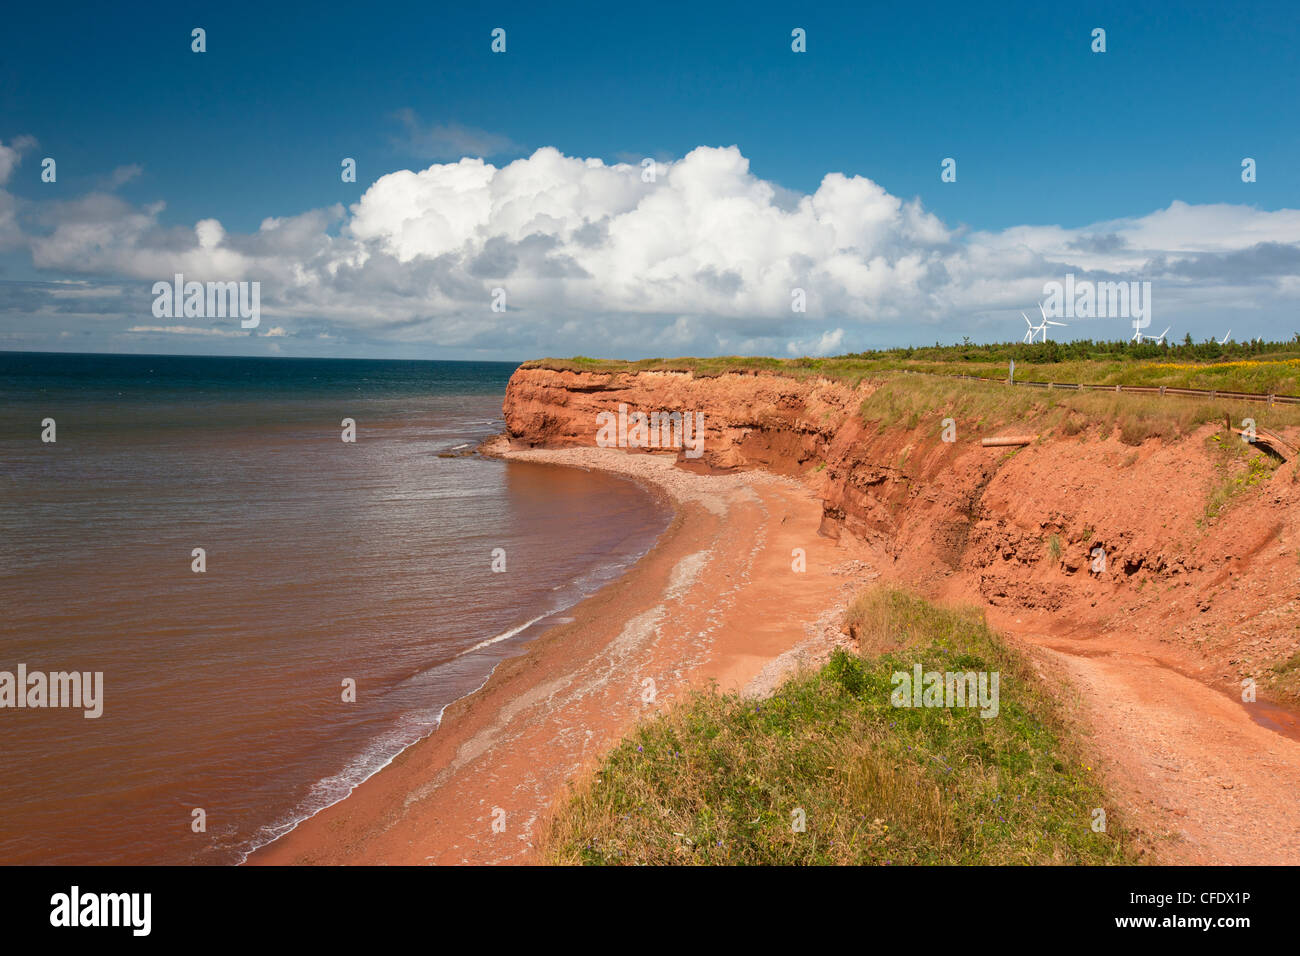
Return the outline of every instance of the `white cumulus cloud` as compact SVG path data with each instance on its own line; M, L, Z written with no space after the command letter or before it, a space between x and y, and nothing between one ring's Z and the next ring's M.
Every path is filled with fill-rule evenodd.
M472 157L383 175L353 204L265 219L253 233L227 232L215 217L187 226L164 225L162 202L138 207L105 192L22 209L22 238L39 270L124 279L260 280L263 312L275 316L277 338L401 343L534 354L675 354L749 351L817 355L865 347L890 328L896 341L951 340L984 330L993 338L1018 337L1019 312L1043 297L1043 285L1073 271L1078 278L1152 280L1155 315L1192 317L1228 303L1248 303L1263 320L1293 312L1300 285L1300 211L1183 203L1078 228L1034 224L974 233L949 227L917 201L897 197L869 178L829 172L811 194L795 194L754 174L739 148L699 147L676 161L658 163L648 183L639 164L570 157L549 146L501 167ZM1091 337L1126 337L1123 322L1070 330ZM17 161L17 148L0 146L0 182ZM791 292L804 289L807 312L791 312ZM492 311L493 289L505 289L507 311ZM4 211L13 198L0 190L0 236L4 236Z

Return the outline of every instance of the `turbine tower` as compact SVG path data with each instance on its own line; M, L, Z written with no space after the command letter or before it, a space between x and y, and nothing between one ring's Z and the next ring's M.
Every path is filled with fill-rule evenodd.
M1042 340L1045 344L1048 340L1048 326L1066 327L1067 324L1054 321L1048 319L1041 303L1037 303L1042 317L1042 324L1032 330L1042 333Z

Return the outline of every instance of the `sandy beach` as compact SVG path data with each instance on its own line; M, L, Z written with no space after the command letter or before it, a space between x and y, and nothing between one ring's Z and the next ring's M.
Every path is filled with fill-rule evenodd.
M652 550L631 571L585 600L517 657L502 663L482 689L448 707L439 730L408 749L351 793L249 858L250 865L534 863L534 839L553 802L630 727L694 688L715 680L721 689L761 694L802 663L823 659L838 640L841 611L854 592L875 575L847 535L843 545L818 533L823 511L819 499L800 482L758 470L706 475L676 464L674 457L603 448L513 449L501 438L483 449L500 457L607 471L634 479L672 503L676 517ZM803 549L807 570L794 571L795 549Z

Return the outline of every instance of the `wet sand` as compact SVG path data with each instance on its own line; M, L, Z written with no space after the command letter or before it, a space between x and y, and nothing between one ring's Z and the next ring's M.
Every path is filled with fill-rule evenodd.
M801 663L822 660L842 637L839 633L840 610L872 575L852 541L842 545L818 534L822 503L799 482L758 471L705 476L677 466L671 457L600 448L511 449L502 438L484 450L504 457L603 470L634 478L673 504L676 517L655 547L630 571L575 607L569 617L533 642L522 656L503 662L482 689L448 708L438 731L411 747L341 800L251 856L248 864L468 864L537 862L534 840L550 805L633 725L694 688L715 680L721 689L763 694ZM806 552L806 572L791 569L796 547Z

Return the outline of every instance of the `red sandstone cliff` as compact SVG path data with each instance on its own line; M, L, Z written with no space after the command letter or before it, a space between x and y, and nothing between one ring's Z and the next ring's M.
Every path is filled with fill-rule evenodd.
M715 468L763 468L807 481L823 500L823 535L851 534L875 546L892 576L929 593L978 601L1007 612L1041 613L1063 634L1129 635L1180 670L1233 691L1242 677L1253 677L1264 690L1294 699L1300 694L1300 491L1293 460L1235 494L1224 512L1209 518L1205 509L1215 492L1229 486L1247 465L1216 455L1211 424L1175 441L1126 445L1102 423L1068 435L1045 432L1042 440L1022 449L980 447L990 427L956 417L956 442L944 443L932 417L913 429L894 421L863 420L860 405L880 384L867 381L854 388L837 382L743 372L699 379L689 372L591 373L524 367L509 382L504 408L508 434L516 442L552 446L597 444L598 413L619 411L703 412L703 464ZM1093 573L1094 548L1105 551L1106 571ZM1001 433L1038 428L1029 421L997 429Z

